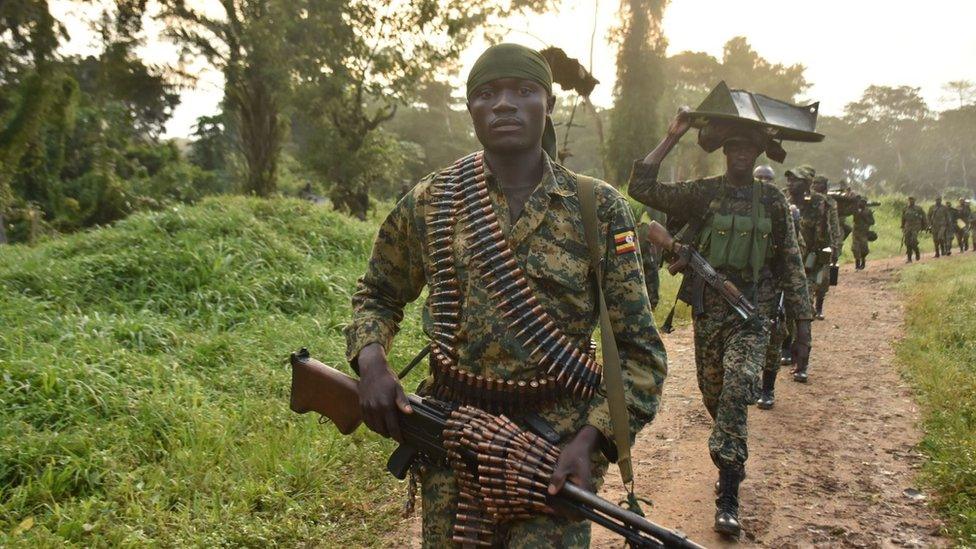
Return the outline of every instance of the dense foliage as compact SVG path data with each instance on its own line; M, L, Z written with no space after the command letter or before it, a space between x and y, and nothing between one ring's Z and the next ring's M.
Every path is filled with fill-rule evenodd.
M906 376L916 389L916 396L923 409L925 436L920 448L928 458L923 468L923 476L938 495L935 503L947 519L950 532L962 548L976 545L976 342L971 328L976 324L976 258L964 257L951 262L925 263L906 271L902 284L907 301L907 335L897 349Z
M0 247L0 489L0 546L36 547L161 545L166 546L301 546L312 540L329 547L368 545L396 519L402 491L392 477L380 473L391 444L361 430L352 438L287 410L288 352L306 345L326 363L345 364L342 322L349 316L350 296L368 253L375 225L351 220L305 201L224 197L130 217L113 227L70 236L31 247ZM410 310L392 362L402 364L421 346L417 311Z

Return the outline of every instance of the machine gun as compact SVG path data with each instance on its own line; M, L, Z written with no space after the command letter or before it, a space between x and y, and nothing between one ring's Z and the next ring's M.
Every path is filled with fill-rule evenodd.
M630 547L704 549L680 532L663 527L568 482L555 496L549 496L545 489L559 450L539 436L522 431L506 418L467 407L456 408L437 400L410 394L408 398L413 413L398 416L404 442L390 457L387 468L396 478L404 479L414 461L419 457L434 463L447 463L453 459L452 467L465 471L481 482L501 481L500 486L511 486L513 478L526 485L509 489L520 498L544 499L546 506L579 515L624 537ZM351 434L361 424L358 381L316 360L304 348L290 357L292 369L290 409L299 414L314 411L331 420L343 435ZM534 454L512 463L513 455L505 456L502 447L516 439L531 440ZM460 444L452 435L460 424L465 429L463 441L485 435L488 441L475 445ZM487 545L478 539L454 538L458 542ZM504 500L506 494L497 494L500 488L492 487L485 491ZM503 437L491 438L499 428L508 428ZM492 429L478 430L485 420Z
M648 237L650 242L662 250L668 251L677 256L677 260L669 265L668 270L673 275L689 268L709 286L719 293L723 298L743 320L750 320L756 317L758 312L756 308L731 281L717 271L693 248L674 239L665 227L653 221L649 224Z

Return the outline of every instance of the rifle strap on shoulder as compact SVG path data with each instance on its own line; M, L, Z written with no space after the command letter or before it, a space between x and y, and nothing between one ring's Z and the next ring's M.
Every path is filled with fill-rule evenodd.
M595 191L596 180L587 176L577 175L579 194L585 236L590 254L591 264L596 276L599 304L602 353L604 364L604 379L614 441L617 451L617 462L624 485L629 486L632 493L633 475L630 447L630 437L629 416L625 399L623 377L619 355L606 303L602 285L603 267L599 244L599 229Z

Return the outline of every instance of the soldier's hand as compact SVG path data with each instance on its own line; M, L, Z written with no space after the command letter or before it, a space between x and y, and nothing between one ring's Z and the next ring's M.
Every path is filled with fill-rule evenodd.
M810 352L812 344L811 320L798 320L796 323L796 331L793 343L791 349L791 353L794 363L794 371L805 369L808 364Z
M676 115L669 124L668 130L668 134L678 137L683 136L690 128L691 117L689 115L690 108L685 106L686 107L681 107Z
M385 352L382 346L374 343L362 349L358 357L360 377L359 387L360 405L364 423L373 431L384 436L393 438L399 442L403 442L398 419L399 413L412 413L412 409L399 381L387 362Z
M595 427L588 425L582 428L568 445L562 450L550 480L548 491L549 495L555 495L560 491L567 480L580 488L589 491L594 491L592 483L591 456L599 445L602 435ZM580 521L581 517L570 516L571 519Z

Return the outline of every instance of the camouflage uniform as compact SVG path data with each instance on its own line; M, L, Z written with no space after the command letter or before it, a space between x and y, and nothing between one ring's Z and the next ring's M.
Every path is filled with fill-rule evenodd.
M544 178L533 192L518 219L512 222L505 196L494 177L488 174L488 193L502 231L528 281L534 295L567 337L579 342L588 342L598 320L598 299L583 228L575 174L545 157ZM631 438L655 416L666 371L666 356L649 307L639 250L614 246L614 236L634 229L633 215L626 199L606 183L598 182L596 193L604 266L604 291L620 354L630 418ZM403 306L419 297L424 286L429 284L432 270L427 240L426 212L432 207L431 180L429 176L398 202L379 230L367 270L353 297L353 319L345 329L348 360L353 361L367 344L378 343L388 350L403 318ZM459 231L452 246L461 290L462 311L457 332L458 366L474 373L516 380L531 379L537 370L492 301L485 282L470 267L472 250L467 232ZM425 547L449 546L457 493L451 470L429 467L421 471ZM585 424L597 427L609 445L603 450L613 456L609 409L601 391L590 402L566 401L537 412L556 430L564 447ZM574 548L588 545L590 523L574 523L555 517L546 516L507 525L502 536L512 547L548 545L555 541ZM424 309L423 324L428 337L434 333L429 297ZM607 458L594 454L594 478L599 479L606 470ZM430 376L421 387L432 384Z
M912 261L912 255L914 252L916 259L920 258L920 254L918 237L918 233L927 228L927 218L923 209L917 205L912 205L905 208L901 217L901 228L903 232L903 237L909 261Z
M968 202L960 202L959 208L955 208L956 215L954 221L956 238L961 252L968 251L970 238L970 227L972 215Z
M804 265L808 280L811 287L819 287L827 276L826 270L832 258L825 254L822 250L833 245L835 236L831 227L830 221L829 206L824 195L812 192L805 195L800 204L795 204L800 212L800 222L799 231L807 247L804 259Z
M816 193L823 198L827 205L828 222L827 227L830 245L835 250L835 255L831 259L832 263L837 261L836 253L838 255L843 243L843 230L840 221L837 201L828 195ZM816 298L822 302L825 297L829 289L829 276L821 276L819 282L816 287Z
M770 340L766 350L766 355L763 370L768 373L778 372L782 362L784 344L791 333L794 319L788 317L785 310L776 312L782 317L772 324L770 332ZM789 221L797 240L798 249L801 257L804 257L806 247L799 229L799 211L791 205L791 213Z
M756 282L743 280L741 272L723 272L749 295L755 286L756 292L750 296L761 312L761 321L745 323L716 292L706 287L702 296L702 308L694 314L695 350L698 382L707 411L715 421L708 443L711 459L720 468L741 468L747 458L747 406L757 401L759 374L763 366L769 335L769 320L776 311L779 289L785 290L785 308L796 319L812 319L812 309L799 251L786 200L781 191L770 183L757 183L761 190L761 203L772 223L770 252ZM704 219L719 208L730 214L749 216L752 211L752 186L737 187L727 184L723 176L676 183L658 182L658 166L637 162L628 185L631 196L643 203L668 214L689 219ZM724 195L724 207L719 202L719 195Z
M929 225L931 229L937 257L941 255L951 255L952 225L953 223L951 210L944 204L936 204L929 208L928 217Z
M871 209L866 206L854 215L854 223L852 249L853 254L858 265L863 268L865 259L869 252L869 242L868 238L871 226L875 225L875 220Z

